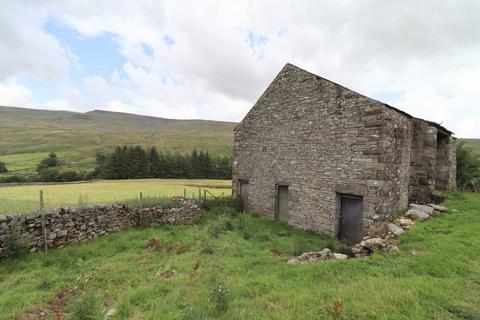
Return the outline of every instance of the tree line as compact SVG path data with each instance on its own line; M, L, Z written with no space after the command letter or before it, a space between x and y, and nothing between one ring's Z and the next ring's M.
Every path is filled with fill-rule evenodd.
M95 170L95 176L104 179L128 179L151 178L176 178L199 179L231 179L231 158L226 156L211 156L208 151L200 151L194 150L189 154L174 153L158 151L156 147L144 148L140 146L117 146L112 153L106 154L100 153L96 155L96 160L97 166Z

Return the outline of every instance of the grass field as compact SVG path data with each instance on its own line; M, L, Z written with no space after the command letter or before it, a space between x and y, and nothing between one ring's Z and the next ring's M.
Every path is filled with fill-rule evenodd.
M183 196L185 188L189 197L195 196L198 197L198 188L205 187L211 192L216 195L224 194L231 195L231 180L197 180L175 179L139 179L137 180L103 180L83 183L61 184L29 185L24 185L0 187L0 215L8 213L18 213L29 212L39 208L39 191L43 190L44 194L45 208L53 208L68 205L70 206L90 204L105 204L120 203L134 199L139 197L139 193L142 192L144 197L162 197Z
M117 312L112 319L335 319L332 315L337 308L338 319L480 319L480 238L477 233L480 228L480 196L476 194L454 194L452 200L446 203L454 212L444 214L417 225L399 238L400 253L376 254L369 259L331 260L309 265L286 265L287 258L302 251L323 249L326 245L335 246L339 245L323 237L251 215L238 214L227 208L214 208L196 225L126 230L82 244L61 249L48 253L35 253L22 260L1 262L0 267L0 313L4 319L19 319L55 308L68 315L70 319L101 319L106 311L115 308ZM166 247L173 246L182 250L170 252L166 250L145 251L145 244L153 237L163 238ZM75 287L72 294L62 294ZM411 250L415 250L420 254L413 256ZM272 254L272 248L280 254Z

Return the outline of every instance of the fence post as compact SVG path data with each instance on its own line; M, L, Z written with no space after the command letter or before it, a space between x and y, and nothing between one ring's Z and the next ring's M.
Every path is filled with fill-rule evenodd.
M47 250L47 242L46 225L45 218L44 205L43 190L40 190L40 206L42 226L42 233L44 249L45 253Z
M198 199L201 200L201 187L199 187L198 190Z
M206 199L207 195L207 191L205 188L204 190L204 202Z
M184 194L183 198L186 199L187 198L186 193L186 188L184 188Z
M144 193L140 192L139 199L139 205L140 209L143 209L143 194Z

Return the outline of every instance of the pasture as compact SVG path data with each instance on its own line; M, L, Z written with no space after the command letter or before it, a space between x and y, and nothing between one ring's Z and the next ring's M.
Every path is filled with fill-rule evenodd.
M139 179L137 180L101 180L90 182L62 184L41 184L6 186L0 186L0 215L11 213L21 213L30 212L39 208L39 191L43 189L45 208L54 208L64 206L72 206L96 204L130 203L139 197L141 191L145 198L162 198L178 196L183 196L185 189L188 197L198 197L199 188L207 188L212 194L217 195L223 194L229 196L231 192L231 180L198 180L176 179Z
M340 244L323 236L300 230L250 214L241 214L226 206L211 207L198 223L192 226L170 225L162 227L125 230L81 244L45 253L35 253L21 259L0 262L0 313L3 319L54 319L54 313L61 314L66 319L103 319L108 312L112 319L385 319L480 319L480 239L478 232L480 225L480 196L476 194L451 194L453 199L445 204L452 210L417 225L399 237L399 253L376 253L369 259L330 260L307 265L287 265L287 259L304 251L318 251L326 246L336 249L342 248ZM145 245L153 238L162 239L162 245L155 250L146 250Z

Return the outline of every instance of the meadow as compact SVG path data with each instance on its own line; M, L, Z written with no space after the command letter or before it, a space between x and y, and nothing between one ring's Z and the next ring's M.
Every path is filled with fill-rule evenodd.
M60 184L39 184L8 186L0 186L0 215L11 213L21 213L30 212L39 208L39 192L43 189L45 208L52 208L67 206L73 206L93 204L135 203L139 197L141 191L146 202L151 199L183 196L185 189L188 197L198 197L199 188L202 188L201 192L202 196L205 188L214 195L231 195L231 180L198 180L176 179L138 179L136 180L100 180L91 182Z
M337 250L342 249L342 245L323 236L300 230L250 214L240 214L230 206L207 205L208 210L197 224L190 226L171 226L126 230L81 244L45 253L34 253L22 259L0 262L0 313L3 319L36 319L43 314L61 313L68 319L102 319L108 311L114 319L480 319L480 238L477 233L480 228L480 194L454 193L446 204L451 211L417 225L399 237L400 253L375 254L369 259L330 260L308 265L287 265L287 258L305 251L320 250L327 246ZM155 250L146 250L145 245L153 238L162 239L162 245Z

